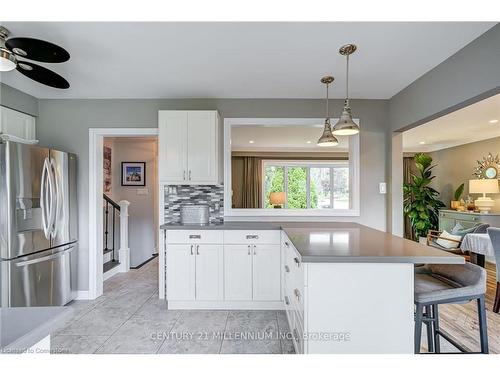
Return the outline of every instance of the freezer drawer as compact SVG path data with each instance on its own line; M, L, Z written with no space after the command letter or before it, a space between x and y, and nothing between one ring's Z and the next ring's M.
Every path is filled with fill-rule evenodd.
M6 284L2 283L6 288L2 305L12 307L47 306L63 306L74 298L74 292L72 287L71 260L75 253L76 243L62 247L15 259L8 261L2 261L2 275L7 276Z

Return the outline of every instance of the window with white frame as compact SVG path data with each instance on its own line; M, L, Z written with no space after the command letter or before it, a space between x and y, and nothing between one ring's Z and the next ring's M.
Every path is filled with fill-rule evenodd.
M263 208L310 209L328 209L349 210L351 206L349 161L345 160L331 161L318 161L292 160L288 161L264 160L262 167L263 176L262 180Z

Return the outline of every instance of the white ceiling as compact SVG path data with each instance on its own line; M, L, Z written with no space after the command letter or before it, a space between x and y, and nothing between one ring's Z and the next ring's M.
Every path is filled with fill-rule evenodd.
M403 133L403 150L406 152L429 152L492 138L500 137L500 94L494 96L417 127ZM491 120L499 120L495 123L490 123Z
M7 84L40 98L253 98L323 98L324 87L319 80L324 74L333 74L336 79L331 89L331 97L340 98L344 96L345 59L336 52L341 45L352 42L358 45L358 51L351 58L351 98L389 98L479 36L495 24L491 22L364 23L342 22L316 23L99 23L5 22L13 36L26 36L47 40L66 48L71 55L70 61L62 64L41 64L66 77L72 86L67 90L57 90L34 82L15 71L2 74L0 79Z
M231 130L231 145L233 151L255 151L278 152L344 152L348 151L348 137L338 137L340 144L334 147L321 147L317 146L317 141L321 135L323 130L323 125L319 124L318 126L233 126Z

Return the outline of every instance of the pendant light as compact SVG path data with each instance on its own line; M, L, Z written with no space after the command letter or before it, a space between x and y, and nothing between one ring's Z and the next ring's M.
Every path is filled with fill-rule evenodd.
M346 56L346 98L344 103L344 107L339 121L335 124L333 128L332 133L336 135L354 135L359 133L359 126L353 121L352 116L351 109L349 103L349 94L348 90L349 86L349 56L356 51L357 47L353 44L348 44L343 46L339 49L339 53L344 56Z
M329 85L334 81L334 77L330 76L326 76L321 79L322 83L326 85L326 115L323 133L317 142L317 145L323 147L328 147L337 146L339 143L338 139L332 134L332 131L329 114Z

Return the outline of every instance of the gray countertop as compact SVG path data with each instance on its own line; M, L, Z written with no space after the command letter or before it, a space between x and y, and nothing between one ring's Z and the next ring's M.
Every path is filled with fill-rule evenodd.
M169 230L175 229L192 230L283 230L287 235L299 253L302 261L308 263L419 263L444 264L464 264L464 258L439 249L427 246L352 222L255 222L233 221L226 221L223 223L204 226L194 225L164 224L159 228Z
M62 325L73 316L73 308L69 307L15 307L13 308L0 308L0 353L11 353L16 354L25 351L40 341Z

